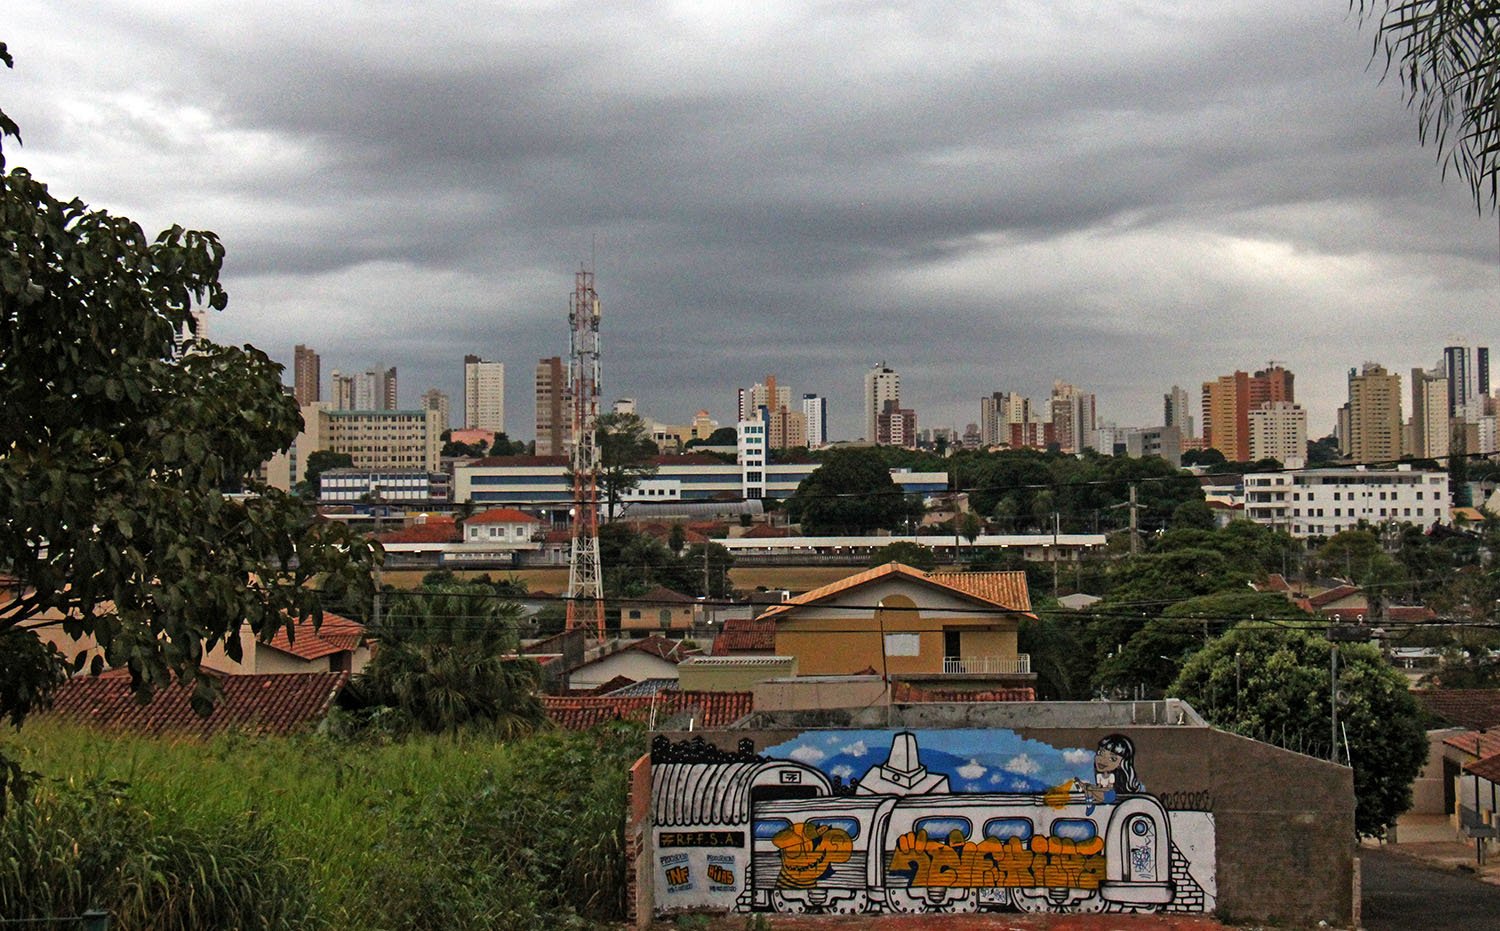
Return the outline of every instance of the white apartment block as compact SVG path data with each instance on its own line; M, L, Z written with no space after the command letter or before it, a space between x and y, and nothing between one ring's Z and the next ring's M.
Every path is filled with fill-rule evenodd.
M766 469L769 444L766 424L758 419L745 419L737 424L737 463L742 470L743 486L742 496L747 499L765 498L766 485Z
M1413 470L1408 466L1376 470L1357 467L1246 474L1244 478L1245 514L1250 520L1284 530L1297 538L1328 536L1357 527L1361 522L1371 525L1393 523L1423 526L1448 522L1450 502L1449 482L1446 472Z
M1294 402L1275 401L1248 412L1250 455L1252 461L1270 458L1282 463L1296 466L1304 462L1307 451L1307 412Z
M804 394L802 398L802 410L806 424L806 442L808 447L814 449L826 446L828 442L827 427L827 398L814 394Z
M505 432L504 377L504 364L500 362L485 361L474 355L465 356L464 375L465 428L480 429L501 433Z

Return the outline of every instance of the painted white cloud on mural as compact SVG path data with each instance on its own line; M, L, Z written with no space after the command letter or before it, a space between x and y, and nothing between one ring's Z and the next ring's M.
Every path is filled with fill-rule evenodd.
M815 764L824 759L828 754L810 745L802 745L792 750L788 755L794 760L811 765Z
M956 771L959 776L968 780L977 780L983 777L988 771L987 767L977 762L977 760L971 758L968 764L957 768Z
M1006 764L1006 768L1012 772L1027 775L1034 775L1042 771L1039 763L1028 755L1023 753L1011 758Z

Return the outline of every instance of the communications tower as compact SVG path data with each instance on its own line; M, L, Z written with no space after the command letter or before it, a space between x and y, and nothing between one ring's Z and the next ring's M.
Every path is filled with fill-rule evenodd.
M570 301L570 361L573 498L570 533L571 545L566 614L566 630L592 625L599 640L604 639L604 608L598 532L599 524L599 495L598 488L599 452L596 440L600 373L599 332L600 308L592 271L579 270L575 275L575 289Z

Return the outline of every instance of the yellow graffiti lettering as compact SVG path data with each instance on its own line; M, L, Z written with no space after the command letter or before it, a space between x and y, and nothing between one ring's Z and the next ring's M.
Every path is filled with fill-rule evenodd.
M710 864L707 873L710 882L721 885L733 885L735 881L734 873L730 870L722 866Z
M800 889L813 888L835 865L849 861L853 848L852 837L842 829L807 821L784 829L772 837L772 842L780 851L781 863L777 883L778 887Z
M684 884L688 881L689 873L688 867L684 866L679 866L666 869L666 877L669 885L680 885Z
M1081 843L1064 838L1039 836L1027 843L1018 838L998 839L988 838L976 844L953 834L947 841L931 840L923 830L900 836L890 857L888 871L891 875L908 876L910 886L917 887L996 888L1001 887L1059 887L1089 890L1097 889L1105 877L1105 861L1102 838Z
M1043 794L1043 802L1051 808L1064 808L1070 803L1070 794L1077 780L1070 778L1062 783L1046 790Z

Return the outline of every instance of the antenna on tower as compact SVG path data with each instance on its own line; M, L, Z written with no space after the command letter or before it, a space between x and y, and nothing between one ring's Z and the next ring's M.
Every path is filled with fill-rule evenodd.
M565 629L570 630L592 622L599 641L604 640L604 604L602 598L602 575L598 535L599 521L598 471L600 465L596 434L600 375L599 306L592 270L580 269L575 275L575 288L570 301L570 360L573 496L570 527L571 543Z

